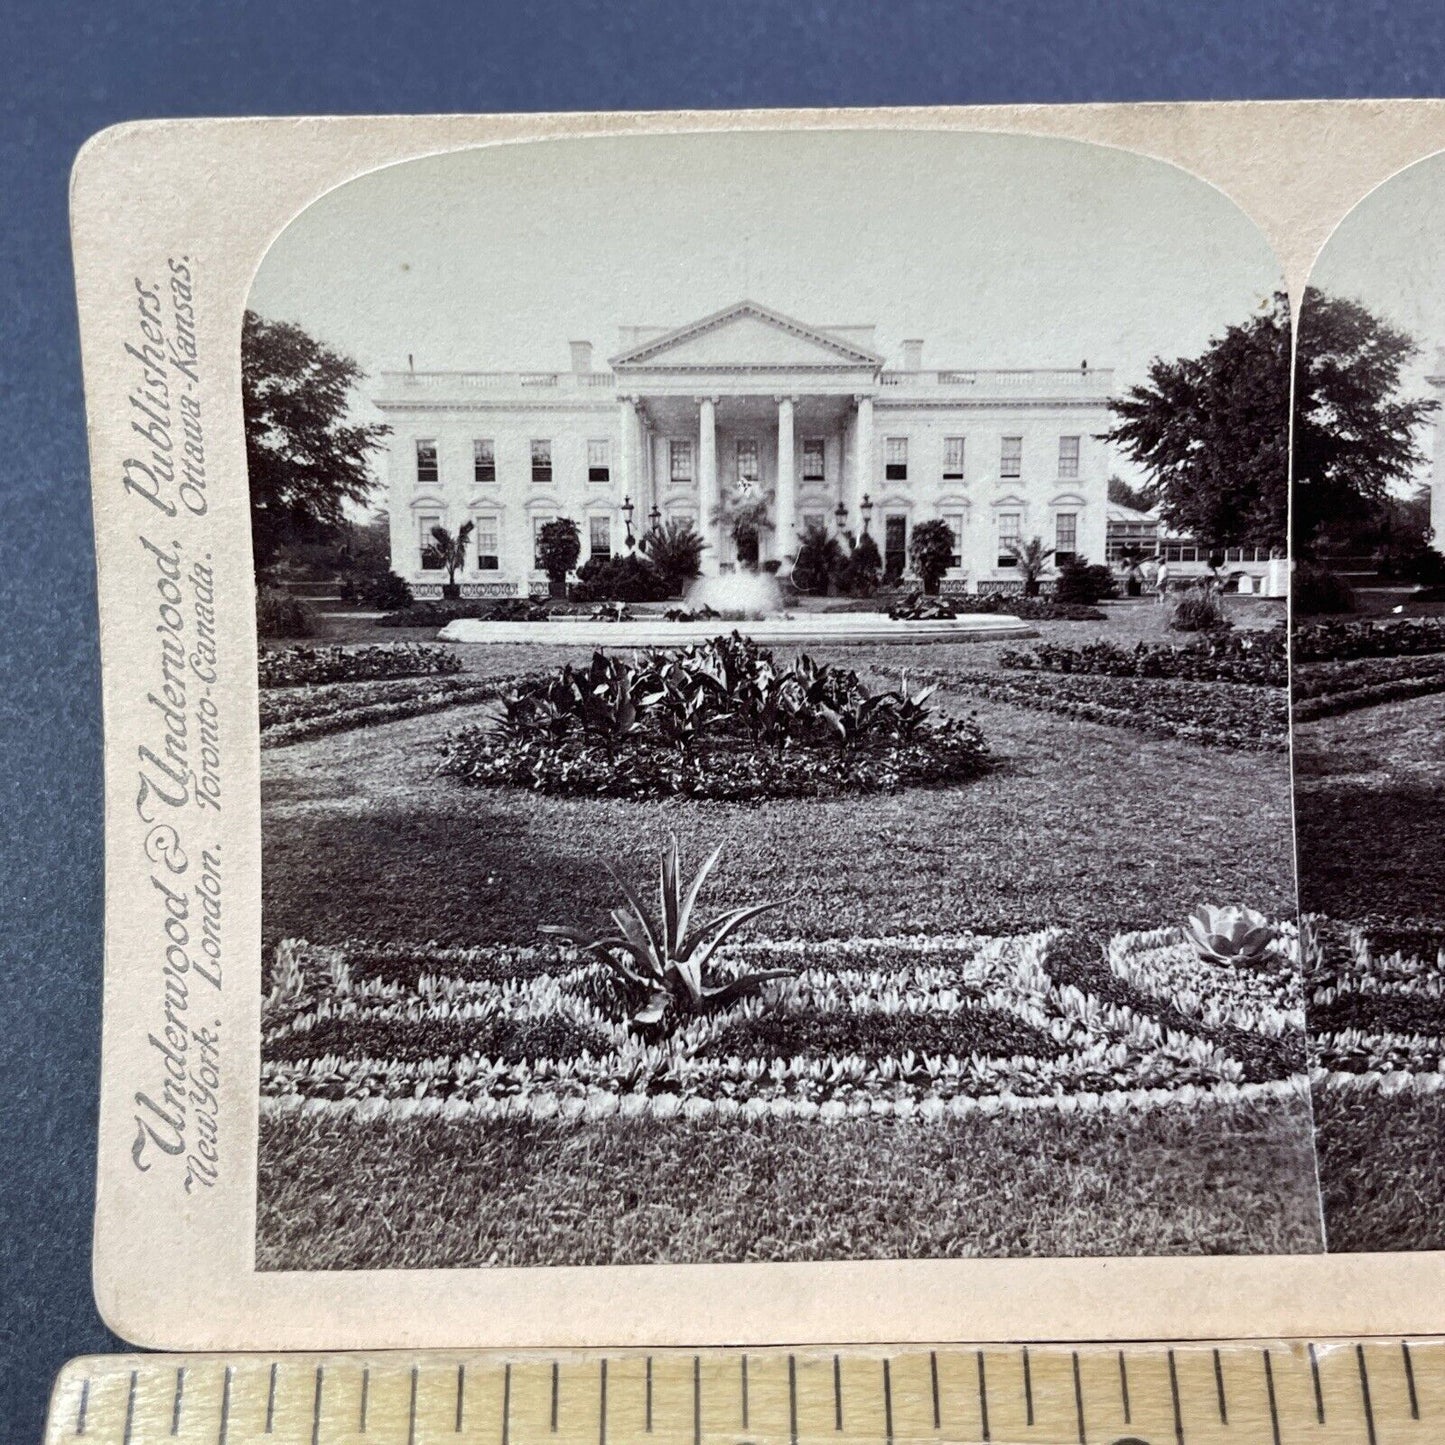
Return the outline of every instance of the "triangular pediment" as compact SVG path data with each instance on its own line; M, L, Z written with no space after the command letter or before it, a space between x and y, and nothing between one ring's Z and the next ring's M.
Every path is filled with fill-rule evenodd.
M877 369L882 358L831 331L804 323L746 300L690 324L646 339L610 359L613 370L656 369L710 370L727 369Z

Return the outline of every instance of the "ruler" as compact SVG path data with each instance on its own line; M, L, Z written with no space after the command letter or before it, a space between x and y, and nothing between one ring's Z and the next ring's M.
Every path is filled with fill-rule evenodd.
M117 1355L80 1358L64 1367L53 1393L46 1441L105 1445L460 1445L745 1445L947 1442L954 1445L1343 1445L1445 1444L1445 1339L1199 1344L973 1346L622 1351L231 1355Z

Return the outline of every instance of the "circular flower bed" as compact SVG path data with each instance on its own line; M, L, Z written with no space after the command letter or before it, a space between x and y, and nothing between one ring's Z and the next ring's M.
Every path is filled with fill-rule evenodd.
M678 795L728 800L888 791L907 786L957 782L977 776L987 764L988 750L980 729L970 721L947 718L924 705L933 691L869 693L854 672L816 663L804 654L787 666L737 633L699 646L642 654L634 663L598 652L587 669L564 668L555 676L522 686L509 695L494 726L464 728L445 743L443 771L468 785L520 786L547 793L649 798Z

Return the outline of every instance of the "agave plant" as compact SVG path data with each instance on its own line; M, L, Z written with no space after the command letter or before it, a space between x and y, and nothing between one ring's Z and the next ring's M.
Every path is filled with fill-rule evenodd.
M1190 916L1186 925L1186 935L1201 960L1219 963L1258 962L1266 956L1276 939L1276 931L1262 914L1248 908L1204 906L1196 913Z
M543 925L542 933L567 939L594 954L606 964L625 996L635 1024L658 1024L670 1008L679 1020L723 1008L755 993L764 982L791 976L792 970L774 969L747 974L719 983L710 980L708 967L719 946L743 924L781 904L772 902L737 907L693 928L692 914L705 881L721 855L721 846L713 851L690 884L684 888L677 838L674 834L660 858L659 881L660 916L651 918L635 890L608 866L628 905L610 910L616 931L599 935L592 930L563 925Z

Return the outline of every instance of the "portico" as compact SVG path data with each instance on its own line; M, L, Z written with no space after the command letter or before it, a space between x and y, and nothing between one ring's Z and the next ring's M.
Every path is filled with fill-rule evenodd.
M654 524L689 523L702 537L705 574L761 565L788 574L802 535L812 526L839 533L845 546L869 529L893 574L906 574L911 530L920 521L941 517L955 536L955 563L944 580L945 590L1014 590L1020 583L1009 544L1039 536L1056 557L1105 558L1107 452L1099 437L1109 426L1110 371L1089 367L1018 370L923 369L923 341L903 341L898 365L885 362L871 325L813 325L745 300L683 326L624 326L607 370L593 370L591 342L573 341L570 369L556 372L396 372L383 374L375 400L394 428L389 443L393 567L422 596L439 594L441 579L427 545L431 527L473 522L477 553L459 576L463 597L524 595L545 585L533 554L535 534L552 517L571 516L582 534L584 560L618 554Z

